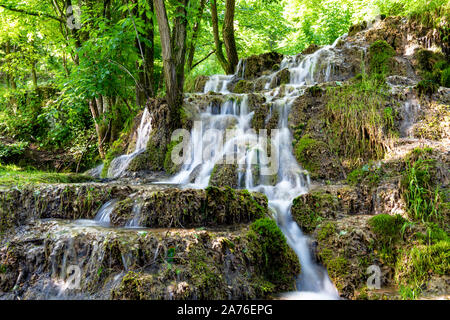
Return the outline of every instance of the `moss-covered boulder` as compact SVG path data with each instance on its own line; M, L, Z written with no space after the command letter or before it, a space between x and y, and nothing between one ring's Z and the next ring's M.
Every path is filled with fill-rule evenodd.
M313 179L334 179L342 176L342 169L338 161L331 151L329 147L325 142L311 138L309 135L304 135L297 143L294 148L294 153L297 160L302 166L302 167L308 171Z
M339 215L340 205L338 197L334 194L322 191L313 191L307 194L302 195L294 199L291 209L291 213L293 218L302 229L305 232L309 233L315 230L318 225L323 221L329 219L334 219Z
M238 188L238 168L237 164L216 164L211 174L209 185L215 187L223 187L227 186L233 188Z
M235 85L232 92L240 94L243 93L251 93L254 89L254 84L252 81L244 80L239 80Z
M112 226L122 226L126 225L126 223L132 219L133 219L133 207L135 203L134 199L128 197L128 198L125 199L117 202L113 210L110 215L110 222Z
M276 52L269 52L258 55L249 56L246 60L244 78L249 80L254 79L259 77L266 71L272 72L277 65L278 67L281 62L283 57L284 56Z
M278 87L284 84L289 84L290 82L290 73L289 69L285 68L285 69L279 71L273 78L270 84L270 88L273 88Z
M188 234L184 245L177 244L168 248L165 254L165 261L157 272L145 272L129 271L123 278L120 284L113 292L112 297L116 299L131 299L135 300L158 299L242 299L267 298L275 293L289 291L295 289L295 279L300 271L300 266L294 252L286 245L286 240L274 221L269 219L259 219L250 226L250 230L246 232L241 231L230 233L215 234L204 231L195 232L196 241Z
M205 190L199 190L189 189L181 190L172 188L152 193L141 197L142 207L139 219L139 225L146 227L156 228L161 227L197 227L227 225L239 223L247 223L259 218L266 216L268 214L267 201L266 197L257 193L250 193L245 190L236 190L229 188L210 187Z
M120 186L110 185L106 186L102 184L93 183L91 184L67 184L51 185L28 187L21 189L4 189L0 190L0 230L4 230L19 226L29 222L34 219L42 219L53 218L70 220L79 219L90 219L94 218L98 210L105 202L114 198L123 199L132 192L132 189L126 186Z

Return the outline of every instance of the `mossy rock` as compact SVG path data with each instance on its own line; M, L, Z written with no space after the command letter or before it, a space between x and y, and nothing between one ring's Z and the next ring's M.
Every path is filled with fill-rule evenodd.
M421 50L417 50L414 54L414 64L417 70L422 74L425 72L429 72L433 71L433 68L436 63L445 59L443 55L438 53L432 52L434 51L423 49L419 49Z
M303 135L301 139L296 144L294 148L294 153L297 160L302 166L302 167L308 171L313 179L330 179L337 178L342 176L342 172L339 164L339 160L333 155L329 147L325 142L311 138L310 135Z
M142 152L144 153L139 154L134 158L131 160L128 166L127 170L131 172L135 172L148 170L150 166L150 158L148 153L146 152Z
M227 186L233 188L238 188L238 168L237 164L216 164L211 174L209 185L216 187L223 187Z
M234 93L242 94L243 93L251 93L254 89L254 84L252 81L244 80L239 80L234 87L233 90Z
M396 52L386 41L382 40L377 40L370 45L369 50L369 69L371 73L384 74L388 74L390 70L388 70L390 59L395 56Z
M368 276L366 273L367 267L374 264L381 265L372 246L375 241L375 237L368 224L368 220L371 216L347 216L336 221L324 221L315 230L314 235L317 240L317 245L315 248L316 257L321 264L327 269L329 276L341 296L345 298L352 299L357 298L358 292L366 285Z
M280 70L273 78L270 84L270 88L274 88L280 86L284 84L289 84L290 82L290 73L289 69L285 68L285 69Z
M264 218L255 221L250 225L250 229L248 236L251 240L251 245L249 248L251 255L257 257L259 262L258 267L264 275L264 278L274 285L273 291L278 292L283 292L295 290L295 279L300 272L301 268L297 257L293 250L287 245L286 238L273 220L269 218Z
M117 202L113 210L110 215L110 219L111 225L116 226L124 226L127 222L133 218L133 216L132 212L134 204L134 200L130 198L125 199Z
M184 163L181 163L177 164L172 161L172 153L174 150L174 148L178 148L180 147L176 147L182 143L182 139L181 136L178 140L173 140L168 144L164 162L164 168L166 172L170 174L174 174L178 172L181 168L183 164ZM181 149L180 152L182 152ZM179 156L181 156L180 153Z
M199 227L231 225L241 223L247 223L259 218L266 216L268 213L267 198L261 194L257 193L250 193L246 190L235 190L227 187L225 188L209 187L205 190L184 189L182 190L172 188L152 193L144 198L140 218L139 225L152 228L167 227Z
M274 66L281 63L283 55L276 52L269 52L258 55L254 55L247 58L245 68L244 78L249 80L254 79L259 77L266 71L274 71Z
M300 266L297 258L291 248L287 245L286 240L274 221L269 219L260 219L251 224L249 230L243 228L233 232L218 232L200 231L181 237L174 237L172 232L173 239L161 240L162 244L158 260L152 262L158 268L131 270L123 277L121 283L112 291L112 298L124 300L175 299L179 300L190 299L210 300L215 299L252 299L271 298L274 294L294 290L296 278L300 271ZM151 257L156 247L151 241L152 251L142 255ZM150 236L145 236L141 241L145 244ZM163 250L169 242L171 246Z
M209 78L208 76L200 75L195 80L194 84L194 88L195 92L203 92L204 90L205 85Z
M307 48L302 51L301 54L304 55L311 54L315 52L319 49L320 49L320 46L319 46L315 44L310 44Z
M312 191L312 192L298 197L293 200L293 204L291 209L292 217L302 229L307 233L312 233L322 221L335 218L340 208L339 200L336 195L322 191Z
M367 27L367 23L366 21L362 21L362 22L353 25L349 27L348 35L349 37L353 36L361 31L365 30Z

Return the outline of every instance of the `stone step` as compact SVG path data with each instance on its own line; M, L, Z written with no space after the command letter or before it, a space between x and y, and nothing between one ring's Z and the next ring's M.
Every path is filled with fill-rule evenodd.
M279 235L271 235L269 228L238 225L218 230L203 229L124 229L97 227L88 227L64 220L49 219L36 221L9 231L0 238L0 299L182 299L245 299L266 298L271 294L293 290L296 277L300 270L296 256Z

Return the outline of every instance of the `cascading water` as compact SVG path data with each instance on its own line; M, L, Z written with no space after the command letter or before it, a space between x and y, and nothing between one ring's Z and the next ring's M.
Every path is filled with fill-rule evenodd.
M214 168L219 162L232 158L238 163L238 186L253 191L263 192L267 197L269 206L276 214L277 221L289 244L298 255L302 268L302 272L298 280L298 292L286 294L287 298L304 299L339 299L338 294L324 268L316 264L311 255L308 239L291 217L291 207L293 199L308 192L309 177L297 163L292 150L292 137L288 125L288 118L293 101L304 92L305 85L315 84L318 78L328 82L331 73L335 46L339 39L332 45L323 48L297 62L297 57L286 57L281 64L281 69L288 68L292 77L284 98L278 98L279 88L264 92L267 102L271 104L270 112L277 111L279 115L278 130L272 130L270 158L264 142L251 127L251 121L254 114L250 109L247 94L232 95L219 107L211 105L200 115L200 121L196 122L192 130L188 151L191 160L184 164L180 172L168 182L199 189L207 187ZM245 64L241 62L235 76L212 76L205 86L205 93L211 91L228 93L228 84L235 79L243 76ZM267 175L275 177L276 183L266 183L269 179L262 179ZM274 75L265 76L267 89ZM235 130L225 132L229 127ZM275 165L276 170L270 174Z
M110 222L110 216L115 207L118 200L116 198L105 203L99 210L94 220L97 223L104 226L109 226Z
M108 178L117 178L123 175L126 170L131 162L136 156L145 151L146 147L152 127L150 114L147 108L145 108L142 116L140 124L137 131L137 134L135 150L133 153L129 154L122 155L112 160L108 169Z

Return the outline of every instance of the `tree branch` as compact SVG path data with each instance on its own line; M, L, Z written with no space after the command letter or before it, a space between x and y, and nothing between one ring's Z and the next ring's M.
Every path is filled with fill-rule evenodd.
M198 65L204 61L208 58L217 51L215 50L212 51L207 55L203 58L194 64L192 65L191 70L195 68Z
M0 4L0 7L4 8L4 9L19 13L22 13L28 15L39 17L44 17L49 18L55 20L59 22L66 22L62 19L57 17L46 13L38 12L34 12L28 11L24 9L15 8L7 5Z

